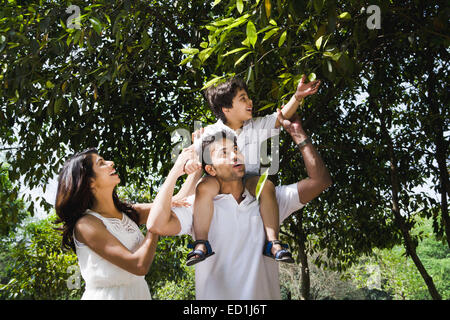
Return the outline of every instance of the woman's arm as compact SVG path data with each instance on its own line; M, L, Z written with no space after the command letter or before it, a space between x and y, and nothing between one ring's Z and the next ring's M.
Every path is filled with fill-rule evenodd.
M188 176L177 194L173 196L172 201L179 201L189 196L194 194L196 186L202 175L202 170L197 170L197 171L189 175Z
M101 220L91 215L86 215L79 220L75 227L75 237L104 259L129 272L139 276L146 275L152 263L155 253L158 240L158 235L148 232L144 240L138 249L134 253L129 250L115 237L108 231Z
M184 166L188 160L195 159L195 153L193 144L190 148L184 149L178 158L157 195L154 200L152 208L152 214L148 215L147 228L150 232L162 235L174 235L179 233L182 228L178 219L171 209L172 205L172 196L177 179L184 173ZM198 171L201 167L201 166L198 162L194 164Z

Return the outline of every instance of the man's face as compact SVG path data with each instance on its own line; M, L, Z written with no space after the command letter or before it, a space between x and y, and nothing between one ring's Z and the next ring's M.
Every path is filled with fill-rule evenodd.
M252 118L253 105L252 101L248 96L247 92L243 89L238 89L238 90L232 101L232 108L224 108L222 109L228 121L230 122L230 120L234 122L237 121L246 121Z
M240 179L244 176L245 172L244 157L232 140L223 138L216 142L212 143L209 149L211 158L212 166L207 167L208 173L224 181L231 181Z

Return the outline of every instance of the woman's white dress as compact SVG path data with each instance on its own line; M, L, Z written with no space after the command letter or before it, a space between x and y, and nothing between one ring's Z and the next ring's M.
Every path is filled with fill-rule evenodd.
M86 300L120 300L126 299L139 300L146 300L151 299L150 291L144 277L135 275L115 265L99 256L86 245L76 240L74 236L77 257L80 268L81 274L86 284L86 289L81 299ZM136 224L126 214L122 214L123 216L122 220L115 218L106 218L95 212L89 209L84 213L92 215L100 219L106 227L109 232L113 235L127 248L133 253L138 248L144 239L143 235Z

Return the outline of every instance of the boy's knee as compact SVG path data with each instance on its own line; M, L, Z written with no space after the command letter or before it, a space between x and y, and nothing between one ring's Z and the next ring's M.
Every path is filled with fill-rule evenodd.
M216 178L214 177L204 177L198 184L196 188L196 193L208 194L212 194L216 195L219 191L220 190L220 186Z
M273 182L268 179L267 179L261 191L261 193L265 193L274 194L275 192L275 186Z

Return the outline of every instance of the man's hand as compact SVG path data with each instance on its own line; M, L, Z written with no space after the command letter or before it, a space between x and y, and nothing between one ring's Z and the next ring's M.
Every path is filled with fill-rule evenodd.
M304 75L300 81L299 86L298 84L297 90L295 94L295 99L299 101L310 95L315 94L318 90L321 83L321 81L319 80L315 80L305 84L306 79L306 75Z
M277 109L277 112L278 120L283 127L291 136L296 144L297 144L307 138L307 136L304 130L303 129L299 115L296 113L293 115L291 119L285 119L280 109Z

